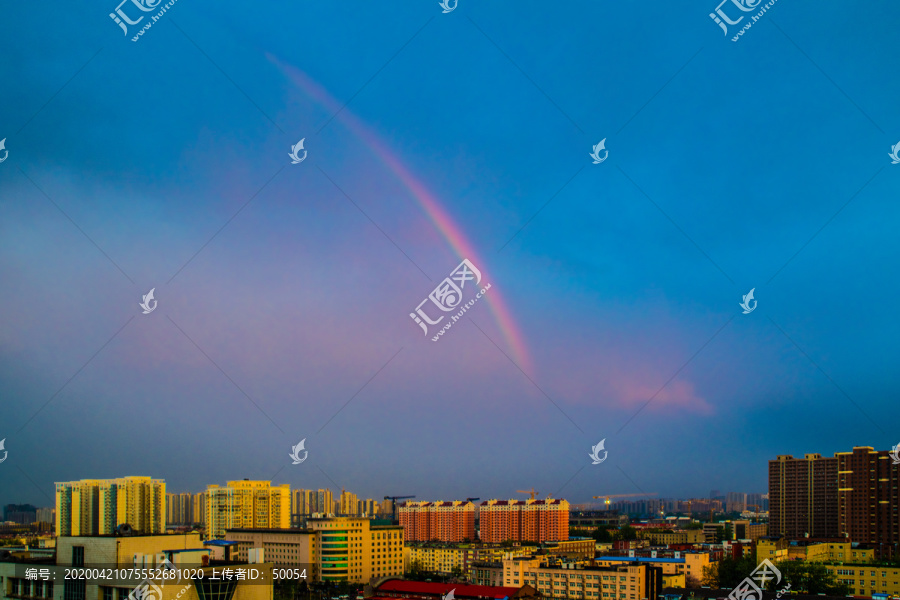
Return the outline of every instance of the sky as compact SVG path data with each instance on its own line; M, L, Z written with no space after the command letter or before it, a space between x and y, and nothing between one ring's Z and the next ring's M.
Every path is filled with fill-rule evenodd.
M706 497L710 490L766 492L767 461L783 454L834 453L862 445L886 451L900 440L897 297L900 166L889 155L900 140L900 56L893 51L900 6L886 2L809 5L792 1L722 3L728 33L712 20L716 1L516 3L430 2L248 3L177 0L167 10L156 0L120 4L128 34L110 17L117 3L72 2L39 10L17 2L0 6L0 134L8 154L0 167L0 434L7 454L0 466L0 503L53 504L53 482L140 474L163 478L169 492L196 491L237 478L266 479L300 488L345 488L364 498L414 494L418 499L513 498L524 488L581 503L595 495L653 493L663 497ZM481 275L445 298L443 308L428 298L466 259ZM421 309L436 324L423 331L409 314ZM289 455L302 439L308 456L297 465ZM152 288L151 313L138 305Z

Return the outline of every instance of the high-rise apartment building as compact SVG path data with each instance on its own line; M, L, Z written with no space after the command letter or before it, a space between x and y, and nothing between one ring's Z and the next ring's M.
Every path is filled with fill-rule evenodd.
M745 511L747 506L747 494L742 492L729 492L726 497L726 512L736 512L740 513Z
M339 499L339 510L338 514L341 516L359 516L358 509L358 500L357 495L342 489Z
M509 540L538 542L568 540L569 510L569 503L563 499L533 500L491 500L483 502L480 507L480 540L489 543L498 543Z
M165 495L167 499L166 510L166 520L168 525L172 525L191 526L200 521L194 521L196 512L194 509L195 495L188 493L181 493L179 494L169 493Z
M166 497L164 481L141 476L104 480L86 480L56 483L56 533L63 536L96 535L111 535L119 525L127 524L142 534L165 533L165 509Z
M433 502L422 501L418 502L406 502L398 508L398 516L400 525L404 528L405 541L425 541L438 540L444 542L461 542L466 540L475 541L475 505L469 501L441 501Z
M206 525L206 520L207 494L204 492L200 492L193 495L192 508L192 523L199 525Z
M896 557L900 548L900 489L900 465L894 464L888 451L876 451L871 447L854 447L852 452L836 453L837 469L837 528L839 534L847 534L851 541L876 545L876 554L882 558Z
M291 501L289 484L272 485L270 481L253 481L245 479L240 481L229 481L226 486L209 485L206 491L206 525L207 535L211 538L223 538L227 529L258 528L290 528L290 509Z
M807 454L802 458L794 458L789 455L781 455L769 462L769 535L781 535L794 539L806 537L836 537L838 533L838 458L823 457L819 454Z
M337 508L331 489L325 489L311 490L303 489L296 489L291 492L291 513L295 515L307 516L314 514L333 514L341 510L340 502L337 503ZM355 505L352 507L355 512Z

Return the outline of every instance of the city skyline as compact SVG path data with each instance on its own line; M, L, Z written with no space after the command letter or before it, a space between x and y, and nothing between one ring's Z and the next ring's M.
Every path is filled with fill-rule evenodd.
M715 3L612 5L547 6L528 0L511 9L465 2L444 14L436 3L244 6L177 3L135 42L102 9L54 11L37 23L27 4L0 8L0 77L14 93L0 95L0 267L6 301L0 321L0 503L50 504L56 482L150 474L178 492L245 478L307 489L350 489L361 498L515 498L528 487L578 504L604 494L656 493L661 497L702 498L712 489L767 492L768 462L778 455L833 454L863 445L886 451L899 442L899 326L891 311L900 288L898 165L889 156L900 140L899 85L891 24L900 20L900 5L873 6L872 12L778 3L734 43L709 16Z

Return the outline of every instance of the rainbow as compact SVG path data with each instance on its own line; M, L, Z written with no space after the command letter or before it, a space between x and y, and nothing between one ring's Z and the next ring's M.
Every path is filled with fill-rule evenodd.
M467 258L481 269L484 263L477 254L461 228L444 208L436 197L406 166L394 152L366 125L345 106L341 105L326 89L299 69L284 63L270 53L266 53L269 60L281 70L286 77L296 84L311 98L320 104L355 135L365 143L379 159L411 193L426 215L460 259ZM520 330L516 324L509 309L496 285L493 285L489 293L484 296L511 353L510 357L525 373L533 373L529 355ZM447 273L456 265L448 265Z

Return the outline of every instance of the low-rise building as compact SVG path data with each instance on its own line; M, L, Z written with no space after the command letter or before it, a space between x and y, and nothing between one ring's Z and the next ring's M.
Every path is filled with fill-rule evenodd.
M526 585L536 589L543 597L558 600L633 600L656 599L661 592L663 585L663 574L661 568L637 562L607 567L562 562L552 563L539 557L521 558L503 560L504 586Z
M502 561L475 561L471 563L469 573L469 580L473 585L488 586L503 586L503 565Z
M55 556L41 559L26 552L15 552L0 561L0 600L128 600L138 589L138 595L149 592L158 600L271 600L273 596L272 564L260 562L250 564L233 561L211 561L197 534L161 534L155 535L64 536L58 538ZM161 576L163 570L174 567L179 574L190 569L191 576L168 578ZM239 569L244 574L242 579L234 575ZM226 579L224 574L226 570L233 574Z
M402 526L373 526L369 518L347 517L307 518L307 529L230 529L225 532L226 540L238 542L237 555L238 559L246 559L251 549L262 548L266 557L279 567L308 568L309 582L320 581L363 583L371 579L402 575L404 570L404 547Z
M697 529L691 530L643 530L637 532L637 536L642 539L649 539L653 544L667 546L677 544L687 544L704 543L706 539L703 530Z
M460 573L465 575L469 572L471 564L476 561L496 561L508 556L525 556L537 550L537 546L524 546L518 545L511 548L505 548L495 544L460 544L438 543L407 543L404 558L406 571L416 569L444 574Z

